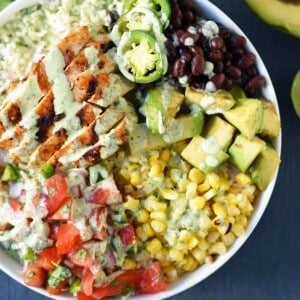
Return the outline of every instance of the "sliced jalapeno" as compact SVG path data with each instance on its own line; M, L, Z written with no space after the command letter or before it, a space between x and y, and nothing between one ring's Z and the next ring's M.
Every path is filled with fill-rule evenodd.
M158 42L152 34L146 31L138 30L132 30L134 31L124 32L117 48L117 62L120 70L126 78L134 82L141 83L149 83L160 79L167 70L167 59L165 50Z
M162 25L163 25L163 29L167 28L171 15L171 9L170 2L167 0L125 0L124 7L124 12L126 12L130 10L135 7L144 7L149 9L155 13L156 13L159 18Z
M121 16L118 21L114 26L110 35L111 38L117 45L119 42L122 34L127 31L137 30L141 30L153 32L155 36L158 40L163 38L162 32L163 28L156 14L146 8L140 7L136 7ZM161 42L164 43L163 39Z

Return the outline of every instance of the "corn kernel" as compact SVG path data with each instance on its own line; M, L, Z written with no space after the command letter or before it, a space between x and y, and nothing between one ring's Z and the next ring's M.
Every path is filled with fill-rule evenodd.
M206 192L203 194L203 197L207 198L206 199L206 200L210 200L211 199L217 195L217 190L213 188L210 189Z
M251 183L251 178L247 175L244 173L238 173L235 178L237 183L241 185L246 185Z
M151 154L149 157L149 162L152 163L156 162L158 159L160 154L158 150L153 150L152 149Z
M154 232L152 228L149 223L146 223L142 225L143 233L144 231L145 236L149 238L150 237L154 236L155 233Z
M209 247L209 245L208 241L204 239L200 239L199 241L198 239L198 248L203 251L207 250Z
M137 226L139 227L136 227L135 231L137 235L138 238L142 241L146 241L148 239L148 235L147 237L142 227L141 226Z
M168 282L172 282L178 279L178 273L175 267L171 266L164 269L164 271L165 275Z
M162 170L161 165L157 162L155 163L151 166L151 168L149 174L150 177L158 177L162 174Z
M152 254L156 254L157 253L162 249L162 245L160 241L160 240L156 239L158 238L153 238L152 240L148 242L146 247L148 251Z
M188 250L190 250L194 248L198 245L198 239L194 236L193 235L190 239L189 241L188 239L187 246Z
M223 178L222 177L220 184L220 188L218 188L222 191L228 191L230 188L230 182L227 180Z
M231 230L237 237L242 236L245 232L245 230L243 226L237 223L236 223L232 226Z
M192 168L189 173L188 176L188 178L189 180L198 184L202 183L205 177L205 176L200 170L196 168Z
M195 248L194 248L191 252L193 256L200 264L203 263L204 260L206 256L206 252L202 250L198 247L197 247Z
M241 214L242 215L240 215L235 218L235 222L238 223L245 228L246 228L248 224L248 220L246 216Z
M164 202L159 202L157 198L154 196L149 196L143 203L144 208L150 212L155 211L165 211L167 208L167 204Z
M140 165L135 163L133 163L128 166L128 170L130 173L136 171L140 169Z
M178 170L180 169L172 168L170 171L170 177L173 182L176 183L181 180L183 179L183 175L182 171Z
M167 217L165 213L166 212L158 211L154 211L156 212L151 212L150 214L150 218L153 219L161 221L166 221Z
M198 264L196 260L190 255L186 257L186 261L184 265L181 267L187 272L191 272L195 270L197 268Z
M206 238L209 243L211 243L211 244L216 242L220 235L218 231L211 231L207 236L207 238Z
M131 180L130 179L130 174L128 170L126 169L121 169L121 172L120 170L119 175L127 181Z
M179 194L175 191L171 189L164 189L161 193L161 195L164 199L169 200L176 200L179 196Z
M123 268L126 269L135 269L136 267L136 263L133 259L127 258L126 257L123 264Z
M166 258L168 255L168 250L166 248L162 248L158 253L157 251L155 258L156 256L156 259L160 261L161 266L169 266L171 264L170 261L166 260Z
M221 254L219 255L226 253L227 249L225 243L223 242L218 242L212 245L211 246L208 251L211 254Z
M229 234L223 235L221 237L222 241L224 242L227 247L232 245L235 241L236 239L235 235L231 232L227 233Z
M165 161L168 162L170 158L171 153L170 150L166 149L163 149L160 154L160 158Z
M161 233L165 231L167 227L166 223L162 222L158 220L152 220L151 222L151 226L154 231L158 233Z
M225 218L227 213L226 214L226 210L223 204L219 203L220 202L215 202L212 206L213 211L215 214L216 215L221 218Z
M135 212L140 208L140 201L131 197L132 196L128 196L127 195L126 200L124 204L125 209Z
M197 184L194 182L189 182L186 187L186 197L189 198L197 196Z
M220 178L217 174L213 173L210 173L206 175L207 180L211 187L215 189L219 189L219 188L221 184L221 182Z
M133 172L131 175L130 180L130 184L134 186L137 186L141 184L141 174L138 172Z
M135 215L136 217L137 222L142 223L146 223L149 219L149 214L146 210L142 209L138 210L140 211L137 211Z
M206 201L205 197L201 196L196 196L198 197L191 198L189 201L189 206L192 210L196 211L197 210L201 210L205 205Z
M178 249L174 248L173 248L169 250L169 256L172 261L176 261L179 262L183 260L184 259L184 255L182 251Z
M233 217L240 215L241 212L239 208L235 206L231 205L227 207L227 212L229 216L235 216Z
M209 190L211 187L208 181L206 179L202 184L198 185L197 189L198 193L202 194Z

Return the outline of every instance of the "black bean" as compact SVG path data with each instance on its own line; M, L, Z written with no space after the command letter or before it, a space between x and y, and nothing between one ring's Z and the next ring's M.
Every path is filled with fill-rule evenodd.
M219 26L219 36L224 39L226 39L230 37L231 35L230 31L226 28L222 26Z
M180 52L180 58L186 61L186 62L190 62L191 61L193 57L192 53L187 49L189 48L181 48L179 54Z
M249 68L245 70L245 72L248 78L251 78L257 75L258 75L258 71L256 65L254 64L252 64Z
M230 79L236 80L240 78L241 76L241 71L238 67L232 66L227 66L224 72L226 76Z
M252 90L258 90L262 88L266 85L266 81L264 77L260 75L256 75L258 76L255 76L246 83L245 88L245 89L249 91Z
M198 46L193 46L189 47L189 49L193 55L197 55L198 54L204 56L204 54L202 48Z
M215 62L222 61L224 58L223 53L220 51L212 51L208 53L208 60L212 61L210 62Z
M177 78L183 76L184 76L185 72L186 63L185 61L181 59L177 59L174 64L172 70L172 75Z
M182 27L182 12L178 4L176 4L173 6L171 20L170 22L173 29L177 29Z
M216 37L212 39L211 42L211 48L212 50L216 50L216 51L220 50L222 51L223 46L224 48L224 42L223 38L220 37Z
M222 72L224 68L224 64L223 61L219 61L215 63L214 64L214 73L215 73L217 74Z
M232 79L226 78L223 85L226 90L230 90L233 86L234 82Z
M232 35L229 40L230 45L235 48L244 48L246 44L246 38L240 35L239 35L235 34L237 35Z
M249 67L255 63L255 56L253 60L253 56L248 53L243 55L242 56L238 62L238 65L242 71L243 70L248 69Z
M172 58L175 58L177 55L177 51L175 46L174 46L172 41L168 40L167 40L165 44L165 45L167 52L168 56Z
M220 73L218 74L217 74L211 77L210 80L211 81L214 83L217 89L221 89L223 86L224 82L226 78L224 74L225 73Z
M193 1L191 0L181 0L180 3L180 4L182 7L190 9L192 7Z
M198 79L199 80L195 79L193 79L195 80L191 82L191 86L196 89L204 89L206 84L206 82L204 81L202 81Z
M183 24L186 25L187 25L193 22L195 18L194 14L193 12L189 10L185 10L184 12L183 10Z
M197 76L203 73L203 72L205 68L205 61L203 56L201 55L195 55L192 60L191 63L191 69L192 75Z

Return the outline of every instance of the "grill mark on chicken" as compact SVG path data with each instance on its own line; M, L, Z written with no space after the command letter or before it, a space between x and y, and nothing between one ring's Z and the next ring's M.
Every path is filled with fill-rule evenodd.
M17 125L15 124L19 123L22 118L22 115L19 107L17 103L14 102L7 108L6 113L7 111L7 116L12 125Z

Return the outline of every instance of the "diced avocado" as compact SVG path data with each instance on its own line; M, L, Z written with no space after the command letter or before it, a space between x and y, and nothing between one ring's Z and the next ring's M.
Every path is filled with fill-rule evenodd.
M240 131L243 135L249 139L253 138L258 131L261 127L263 120L263 106L261 101L256 99L248 99L243 101L239 101L235 107L230 110L223 113L225 119L229 122Z
M265 144L265 142L257 137L253 137L252 139L248 139L248 138L240 134L235 139L233 143L230 147L228 151L230 155L231 161L243 172L245 172L249 167L255 159L258 156Z
M20 175L18 171L12 164L8 163L5 166L1 180L4 181L15 181L19 179L20 177Z
M280 132L281 125L280 120L274 106L271 102L266 100L262 100L263 110L263 120L261 128L259 130L259 134L263 136L267 136L271 138L274 138L278 136Z
M235 130L235 127L234 127L224 120L218 116L212 116L205 127L205 129L203 135L206 137L214 137L217 141L220 147L223 151L226 151L230 144L231 144Z
M49 272L48 279L47 281L50 287L53 288L57 288L59 284L72 276L72 273L69 268L63 265L58 265L53 271Z
M223 90L219 90L213 93L206 92L202 90L197 90L191 87L186 87L185 94L186 102L191 105L195 104L200 106L204 110L206 114L213 114L222 113L225 111L230 110L234 106L235 102L232 95L227 91Z
M251 174L252 181L257 185L260 190L265 190L270 182L273 178L281 161L280 158L275 150L268 145L266 145L261 151L259 155L252 165L249 170Z
M185 96L172 88L168 86L164 86L159 88L156 88L149 90L144 103L145 109L146 123L147 125L153 133L158 133L162 134L166 131L166 127L169 120L174 118L176 114L179 110Z
M200 169L203 173L208 173L212 171L217 167L224 162L229 158L228 154L221 150L218 143L214 137L203 138L203 137L199 135L194 137L190 142L184 149L180 155L193 166Z
M170 144L186 139L191 138L201 133L204 122L204 115L201 110L199 113L182 116L172 120L169 125L168 129L166 133L162 135L156 133L152 133L147 127L146 124L136 124L133 130L130 135L129 144L130 149L133 154L152 149L156 149L166 147Z
M235 100L244 99L246 98L246 96L245 92L241 87L240 85L236 84L234 84L232 88L230 90L231 95L232 95Z
M75 278L72 282L69 288L69 293L73 295L75 295L79 292L81 291L81 279L79 278Z
M299 1L297 0L246 0L246 2L253 11L263 20L270 25L283 31L300 38L300 8Z

